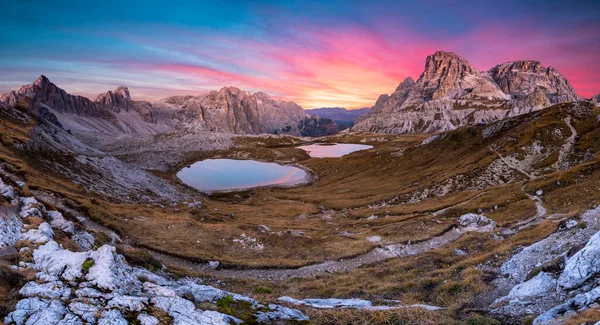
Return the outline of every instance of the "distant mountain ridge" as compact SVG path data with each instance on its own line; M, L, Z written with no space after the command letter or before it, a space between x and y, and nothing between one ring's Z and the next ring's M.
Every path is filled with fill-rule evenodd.
M322 121L318 123L299 106L293 102L272 99L266 93L260 92L253 94L235 87L227 87L198 96L178 96L166 98L154 103L132 100L129 89L124 86L98 95L95 102L85 97L71 95L51 82L48 78L42 75L32 84L23 86L17 91L12 91L0 96L0 103L10 107L25 102L31 111L36 112L42 107L48 109L67 128L79 133L136 134L154 134L178 131L196 131L219 132L239 134L255 134L268 133L312 136L311 130L320 135L327 135L337 132L337 128ZM315 126L309 130L305 129L306 124ZM324 129L319 129L322 124Z
M345 108L335 107L323 107L325 108L306 109L305 111L310 115L315 115L323 118L327 118L332 120L342 128L346 128L350 126L362 115L367 113L372 109L368 108L362 108L353 110L349 110Z
M386 133L407 133L438 132L450 130L466 125L491 122L508 117L519 115L544 108L556 103L578 101L579 98L567 80L555 68L542 66L539 61L526 60L509 62L497 65L487 71L478 71L465 59L453 53L439 51L427 57L424 71L416 82L411 78L404 79L391 95L384 94L380 96L371 112L361 117L352 128L353 131L368 131Z

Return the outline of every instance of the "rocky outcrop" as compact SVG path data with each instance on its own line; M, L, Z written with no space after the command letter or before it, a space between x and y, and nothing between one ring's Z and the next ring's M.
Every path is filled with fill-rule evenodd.
M534 315L539 315L533 323L538 325L545 324L561 324L566 320L562 317L570 317L586 309L595 303L600 303L600 287L595 279L600 273L600 266L598 262L600 254L600 232L596 231L600 215L600 206L595 209L586 211L577 219L569 219L562 223L557 232L536 243L525 248L503 264L500 272L507 277L496 280L500 283L507 281L513 286L509 294L496 300L490 307L493 313L519 318Z
M592 102L594 102L599 105L600 105L600 93L598 94L597 94L591 98Z
M3 321L10 325L33 324L158 324L160 319L162 323L177 324L239 324L245 321L255 324L273 324L283 322L306 322L309 318L297 310L274 304L264 305L251 298L202 284L200 280L194 278L172 279L163 269L153 273L147 270L129 265L123 256L117 253L115 247L107 244L92 250L83 246L77 251L62 248L52 229L70 229L73 224L57 211L47 212L45 207L33 197L20 197L7 216L0 216L0 222L8 217L17 220L19 225L14 227L17 238L13 241L4 243L16 250L15 243L20 241L19 256L31 256L26 259L19 259L18 264L10 266L17 273L35 274L35 278L26 283L18 290L20 299ZM200 304L213 305L221 301L237 303L244 307L243 320L224 312L199 307ZM36 224L31 217L49 221ZM65 231L74 240L74 232Z
M557 70L552 67L543 67L539 61L524 60L522 61L514 61L501 64L489 70L490 75L504 93L509 94L513 97L526 97L537 90L541 90L546 96L551 105L563 102L568 102L577 101L578 97L569 83Z
M119 86L116 90L107 92L99 95L96 99L95 102L102 106L112 108L123 108L127 109L128 106L131 99L130 93L127 87L123 86Z
M579 100L568 81L553 68L546 68L536 61L518 61L501 64L487 71L476 71L468 61L453 53L439 51L427 57L424 71L415 83L410 77L403 81L391 95L381 95L370 113L360 117L352 128L353 131L366 131L386 133L403 133L440 132L454 129L461 126L493 122L504 118L523 114L558 103Z
M422 101L438 100L446 98L460 98L468 95L486 97L490 99L503 99L505 96L488 76L474 69L471 64L461 57L453 53L439 51L427 57L424 71L415 84L414 89L410 94L408 101L418 103Z
M159 101L153 104L154 114L157 120L167 123L172 123L175 128L241 134L250 134L271 133L300 135L300 122L307 118L307 114L295 103L272 99L267 94L260 92L255 94L232 87L225 87L220 90L197 96L184 96L170 97Z

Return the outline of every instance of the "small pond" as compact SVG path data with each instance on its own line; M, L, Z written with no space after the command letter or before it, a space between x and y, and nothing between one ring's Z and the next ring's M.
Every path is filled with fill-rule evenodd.
M274 185L281 186L292 186L302 184L308 182L310 178L310 174L303 169L292 166L288 166L251 160L217 159L206 159L195 163L188 167L184 168L176 174L186 185L193 187L203 192L210 193L216 191L225 191L240 190L264 186Z
M308 152L311 157L320 158L327 158L340 157L356 151L364 150L369 149L374 147L370 145L352 144L339 144L321 143L314 144L303 146L297 147Z

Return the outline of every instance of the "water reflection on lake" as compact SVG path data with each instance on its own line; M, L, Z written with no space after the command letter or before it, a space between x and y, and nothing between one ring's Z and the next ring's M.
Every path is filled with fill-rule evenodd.
M183 169L176 174L184 183L201 191L205 192L238 190L270 185L289 186L305 183L309 180L309 175L305 170L295 167L249 160L217 159L206 159L195 163Z
M374 147L369 145L353 144L313 144L311 145L297 147L304 150L308 152L311 157L319 158L332 157L340 157L356 151L365 150Z

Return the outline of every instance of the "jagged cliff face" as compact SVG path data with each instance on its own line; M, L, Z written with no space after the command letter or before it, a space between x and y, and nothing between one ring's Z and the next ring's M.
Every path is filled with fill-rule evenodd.
M295 103L272 99L267 94L260 92L253 94L234 87L225 87L220 90L197 96L180 96L167 98L153 104L154 110L158 120L173 121L179 121L188 128L195 129L203 128L212 131L242 134L278 133L284 133L296 135L300 134L300 124L307 116L303 109Z
M52 83L44 76L40 76L33 84L23 86L17 91L12 91L4 95L0 96L0 101L8 106L23 105L23 103L27 103L31 109L36 109L43 105L52 108L61 113L66 113L90 116L91 117L110 118L110 115L99 105L84 97L70 95Z
M489 70L490 75L502 90L505 93L509 94L514 97L523 98L528 96L538 90L544 92L549 102L553 104L564 102L577 101L578 97L567 80L555 69L551 67L543 67L539 61L517 61L500 64Z
M300 135L304 120L309 118L302 108L295 103L272 99L267 94L260 92L255 94L232 87L225 87L220 90L197 96L178 96L166 98L153 104L145 101L136 101L132 99L128 88L123 86L101 94L93 101L81 96L70 95L52 83L42 75L34 83L0 96L0 104L8 106L22 106L37 114L40 108L47 109L67 129L89 136L100 133L109 135L130 134L152 134L167 133L179 131L216 132L243 134L278 133ZM335 128L328 127L322 130L327 135Z
M600 94L595 94L597 95L593 96L591 100L593 101L591 102L594 102L598 104L600 104Z
M447 52L437 52L427 57L424 72L415 83L411 77L404 80L391 95L381 95L370 113L361 117L352 128L353 131L367 131L387 133L404 133L437 132L451 130L465 125L485 123L538 110L556 103L577 101L578 97L566 79L556 69L543 67L538 61L516 61L498 65L488 71L478 71L472 67L470 63L456 54Z

